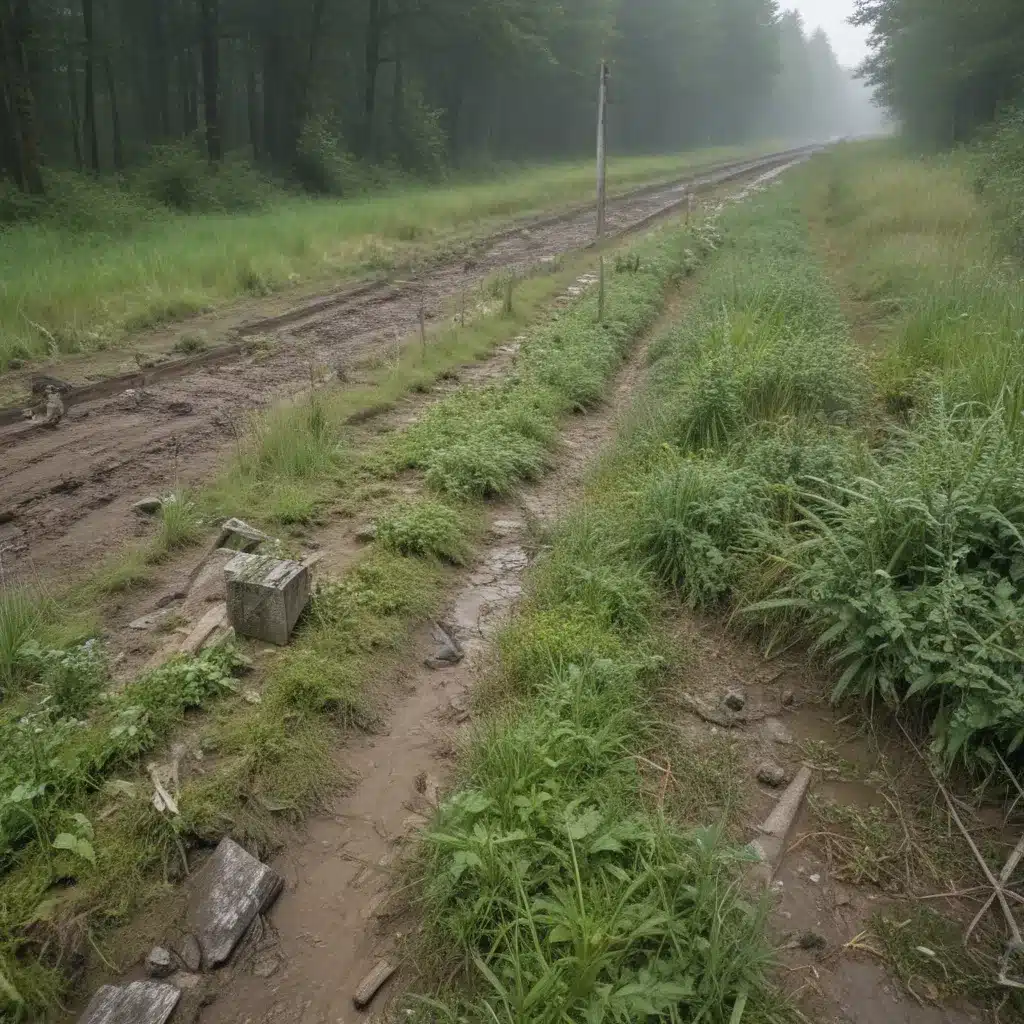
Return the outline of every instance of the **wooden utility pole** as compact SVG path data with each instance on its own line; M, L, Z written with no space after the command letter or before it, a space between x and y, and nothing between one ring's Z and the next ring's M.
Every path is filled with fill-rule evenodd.
M606 182L606 132L607 88L609 73L607 62L602 62L600 70L597 135L597 242L599 246L603 243L605 226ZM603 321L605 300L605 277L604 256L603 251L600 255L599 275L598 321Z

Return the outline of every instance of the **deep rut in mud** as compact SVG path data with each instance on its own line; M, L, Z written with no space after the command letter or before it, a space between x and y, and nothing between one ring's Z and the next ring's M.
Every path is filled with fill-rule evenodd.
M217 998L201 1013L201 1024L331 1024L366 1019L351 1003L356 986L381 958L395 952L411 919L405 914L390 916L402 903L389 901L395 867L408 843L433 812L437 789L449 773L461 730L470 722L471 688L490 661L490 641L521 594L523 576L529 565L530 536L535 527L555 522L580 493L585 472L613 433L619 413L629 401L645 362L646 347L640 346L619 374L611 399L599 409L568 423L555 469L542 482L523 490L516 500L490 506L488 541L449 603L443 626L458 642L466 657L456 666L435 670L420 664L396 686L386 731L357 738L344 752L344 765L355 782L327 814L312 820L301 844L283 853L273 864L286 880L286 890L260 940L242 952L228 974L221 976ZM430 656L437 642L430 626L419 631L416 647L422 660Z
M428 323L439 320L449 300L501 269L518 274L592 243L596 216L590 208L556 222L543 222L532 229L504 233L469 262L437 267L411 282L364 289L345 301L292 320L230 363L202 365L179 377L157 381L145 388L74 406L56 430L20 423L0 429L0 561L7 579L66 572L89 564L133 534L132 502L207 478L235 443L247 413L305 389L314 373L333 373L387 349L418 326L421 303ZM633 230L678 207L688 195L783 164L791 155L732 165L617 200L609 206L607 228L612 237Z

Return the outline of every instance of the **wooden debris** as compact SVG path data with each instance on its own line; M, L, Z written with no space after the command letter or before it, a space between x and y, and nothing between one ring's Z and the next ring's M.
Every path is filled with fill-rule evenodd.
M180 646L180 651L187 654L196 654L216 631L227 623L228 614L226 602L221 602L212 606L200 620Z
M170 984L148 981L137 981L124 986L103 986L96 992L85 1011L79 1019L79 1024L165 1024L174 1010L181 996L180 990Z
M206 969L225 963L254 919L271 905L283 888L283 878L269 867L253 857L234 841L224 838L214 854L197 875L189 912L189 921L201 948Z
M392 977L396 970L396 965L389 960L385 959L380 961L360 983L353 997L353 1002L356 1008L361 1010L366 1008L386 982Z

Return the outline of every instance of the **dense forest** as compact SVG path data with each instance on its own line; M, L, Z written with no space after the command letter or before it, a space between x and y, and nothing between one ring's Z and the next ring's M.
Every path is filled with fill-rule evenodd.
M868 81L877 88L879 99L900 121L908 135L920 142L943 147L969 140L1024 95L1024 2L1013 0L858 0L855 21L872 29L872 53L863 70Z
M372 0L0 0L0 174L25 194L45 194L48 174L69 170L147 180L170 205L186 205L178 175L146 172L201 158L212 167L250 162L277 178L297 180L313 191L343 192L354 163L437 177L447 168L508 159L539 159L587 152L592 144L596 70L601 59L612 62L611 129L615 147L621 152L664 151L764 137L804 140L857 130L872 122L863 88L841 69L824 34L807 35L796 14L782 14L773 0Z

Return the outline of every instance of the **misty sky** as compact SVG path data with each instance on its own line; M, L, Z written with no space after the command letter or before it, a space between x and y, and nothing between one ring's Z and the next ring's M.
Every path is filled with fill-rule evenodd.
M828 34L840 61L845 66L853 66L859 63L867 53L867 31L846 24L846 20L853 12L855 0L782 0L780 7L799 10L809 31L821 25Z

